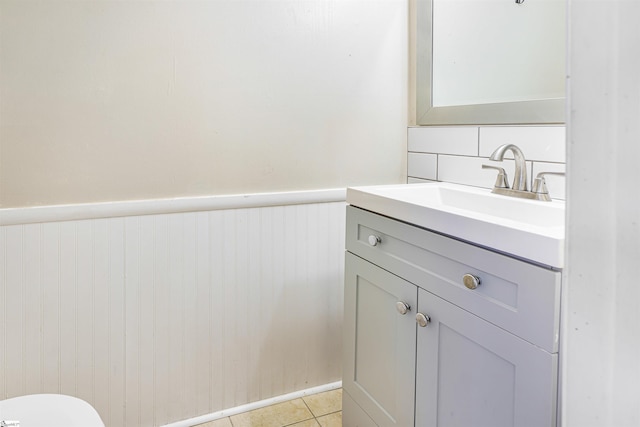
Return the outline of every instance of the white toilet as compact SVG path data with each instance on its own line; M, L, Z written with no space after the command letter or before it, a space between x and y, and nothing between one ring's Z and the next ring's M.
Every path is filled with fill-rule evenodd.
M105 427L98 413L90 404L83 400L71 396L55 394L35 394L12 398L0 401L0 426L39 427Z

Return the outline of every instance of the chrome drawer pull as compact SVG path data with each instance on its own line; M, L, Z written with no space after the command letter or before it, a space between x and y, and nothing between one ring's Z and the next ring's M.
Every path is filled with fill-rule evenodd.
M372 246L377 246L380 242L381 244L381 238L378 236L374 235L370 235L368 238L368 243Z
M410 305L403 301L398 301L397 303L396 301L396 306L397 310L401 315L405 315L409 310L410 312Z
M481 279L477 276L470 274L465 274L463 277L463 282L466 287L471 290L475 290L481 283Z
M427 327L431 320L429 316L422 313L417 313L416 317L416 321L419 326L422 327Z

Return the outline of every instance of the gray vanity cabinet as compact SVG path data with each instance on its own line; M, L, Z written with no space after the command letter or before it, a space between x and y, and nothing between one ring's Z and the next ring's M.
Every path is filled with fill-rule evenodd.
M343 379L343 422L346 427L378 426L423 427L441 426L480 427L522 426L551 427L556 426L560 273L351 206L347 213Z
M410 283L348 252L345 270L345 308L345 324L349 325L345 332L345 353L349 362L343 365L343 377L349 381L343 380L343 387L368 415L357 421L353 426L390 426L405 427L413 425L414 416L416 333L415 319L409 308L417 306L417 287ZM405 316L398 313L396 305L400 301L409 307ZM343 425L350 426L346 418ZM347 408L347 416L353 416ZM375 424L371 424L369 416Z
M480 318L428 292L420 290L419 299L419 311L428 315L431 320L427 327L419 327L417 336L416 409L416 426L472 426L476 427L523 426L539 427L555 425L555 401L557 354L551 354Z

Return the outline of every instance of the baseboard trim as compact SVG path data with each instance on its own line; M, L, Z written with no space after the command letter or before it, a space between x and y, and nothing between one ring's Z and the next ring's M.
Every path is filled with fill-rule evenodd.
M342 384L342 380L336 382L322 385L290 393L259 401L246 404L205 415L192 418L164 425L163 427L188 427L228 417L249 411L309 395L341 388Z
M234 209L321 203L346 201L346 188L333 189L313 190L289 192L210 196L111 202L67 205L63 205L0 209L0 226L65 221L118 217L220 210L225 209Z

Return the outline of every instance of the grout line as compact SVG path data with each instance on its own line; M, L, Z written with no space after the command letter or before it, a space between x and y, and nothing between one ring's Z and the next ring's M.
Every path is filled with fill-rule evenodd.
M190 424L189 427L196 427L217 421L228 419L232 427L236 427L232 420L233 416L244 414L263 409L267 407L301 399L311 415L310 418L299 420L289 424L281 425L277 427L290 427L300 423L312 420L312 419L316 421L318 427L321 425L317 418L319 418L342 412L342 408L338 410L317 416L313 412L307 403L304 398L310 396L326 393L332 391L342 389L339 387L323 391L319 391L315 393L306 394L301 396L278 402L266 406L240 412L222 418L218 418L211 421L207 421L196 424Z
M316 417L315 415L309 406L304 398L306 396L302 396L301 399L311 414L314 418Z
M311 413L312 417L307 419L299 420L293 423L280 426L281 427L290 427L295 425L306 421L315 420L318 425L320 425L318 418L320 418L339 413L343 412L340 410L332 412L318 416L314 416L307 404L306 405L306 401L305 404ZM235 426L231 418L232 417L221 418L220 420L228 419L232 427L236 427ZM198 427L200 424L192 426L193 427ZM253 411L247 411L248 412L246 413L251 412ZM240 414L235 414L238 415Z

